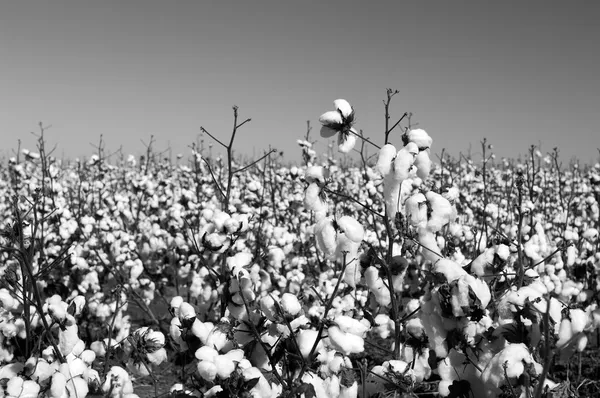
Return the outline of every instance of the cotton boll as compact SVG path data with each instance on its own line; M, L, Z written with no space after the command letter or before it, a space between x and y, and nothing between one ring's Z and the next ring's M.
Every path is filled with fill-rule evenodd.
M336 222L341 232L343 232L350 240L354 242L359 243L363 240L364 236L364 229L362 225L358 221L352 217L348 216L341 216Z
M398 210L401 183L394 178L394 173L390 173L384 177L384 183L383 181L384 189L384 199L386 206L386 211L389 218L393 220Z
M202 361L198 363L197 368L198 374L205 380L210 381L214 381L217 375L218 371L217 366L213 362L207 361Z
M322 125L320 132L321 137L325 138L329 138L333 136L338 133L338 130L329 126L341 125L343 122L341 114L337 111L328 111L320 116L319 121Z
M426 196L431 208L431 215L427 225L428 229L433 232L437 232L441 230L442 227L455 219L457 215L456 210L446 198L432 191L427 191Z
M308 210L313 210L318 209L322 206L317 203L321 201L320 195L321 189L317 183L310 183L305 192L304 204Z
M470 268L472 273L480 277L485 276L487 268L493 264L495 252L494 248L488 248L474 260L471 262L471 266Z
M354 147L356 143L356 138L354 135L350 134L345 135L341 132L338 136L338 151L342 153L349 153Z
M461 265L451 260L444 258L440 258L434 265L432 271L436 273L440 273L444 275L447 281L448 282L452 282L468 274L466 272Z
M369 289L375 297L378 304L385 307L391 303L391 298L389 290L385 284L383 280L379 275L379 271L373 266L369 266L365 272L365 278L367 285Z
M347 333L351 333L361 337L365 337L370 328L370 326L355 319L346 315L339 315L334 318L334 323L337 324L340 330Z
M284 293L281 298L281 306L283 311L293 316L297 315L301 311L302 307L296 296L290 293Z
M354 111L352 106L351 106L347 100L343 99L336 99L334 102L334 106L341 114L344 118L348 118Z
M583 332L588 322L588 316L583 310L579 309L572 309L569 313L571 320L571 326L573 334L575 334Z
M299 331L296 337L296 340L301 353L304 359L308 359L309 354L313 346L316 341L318 334L317 330L308 329L304 329ZM316 352L323 348L323 342L320 340L316 348Z
M271 386L262 373L261 370L256 367L250 367L246 369L245 368L242 374L245 381L247 381L255 379L259 379L253 388L249 391L253 398L270 398L273 396L278 396L277 394L273 395Z
M429 261L434 262L442 258L441 252L437 244L435 234L431 232L428 228L422 227L418 229L418 240L421 247L421 252L424 258Z
M322 166L312 166L307 169L305 177L306 180L309 184L317 181L321 183L325 183L325 181L329 176L329 171Z
M408 178L409 178L411 169L415 161L415 158L418 153L418 147L413 143L409 143L398 151L396 158L394 161L394 177L396 181L401 182Z
M430 174L432 163L430 159L428 151L420 151L416 157L414 165L417 169L417 176L423 180L427 180Z
M424 227L427 222L427 214L426 197L421 193L417 193L407 198L405 205L405 209L409 224L414 227Z
M419 149L427 148L431 147L433 141L426 131L422 129L412 129L407 133L407 137L408 141L416 144Z
M360 265L356 257L352 257L352 258L348 263L344 271L343 280L349 287L355 288L361 277L360 272Z
M315 235L317 246L325 255L326 257L330 257L334 255L336 248L336 238L337 234L333 225L332 218L324 218L318 222L315 226Z
M337 351L345 355L349 355L353 353L359 353L364 351L364 342L363 338L354 334L350 333L346 333L340 330L339 326L332 326L328 328L328 339L332 347Z
M396 148L391 144L385 144L380 150L378 159L377 163L375 167L378 172L383 176L387 176L390 172L392 168L392 162L397 152Z
M519 344L509 344L501 351L495 355L483 371L481 377L485 385L488 396L495 396L500 392L500 388L507 382L506 376L512 384L517 379L525 372L525 364L530 364L541 370L541 366L534 361L526 345L522 343Z

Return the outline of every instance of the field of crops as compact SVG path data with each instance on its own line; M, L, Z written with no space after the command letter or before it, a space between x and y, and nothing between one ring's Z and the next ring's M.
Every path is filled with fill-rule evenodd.
M411 128L409 118L390 119L385 136L364 138L355 125L355 111L346 100L335 100L334 109L320 116L322 138L337 137L339 152L360 151L360 158L352 167L313 151L310 134L297 141L304 160L296 166L286 165L273 151L244 163L234 156L236 134L243 126L236 109L232 137L206 136L224 151L220 158L198 147L173 163L149 152L143 159L107 157L102 149L84 161L62 162L51 156L41 134L36 151L23 150L1 166L0 191L0 389L5 397L298 397L551 397L600 396L600 360L597 356L600 321L599 294L600 165L563 164L558 150L543 154L537 147L525 148L522 159L497 159L484 139L477 157L432 156L435 139L419 128Z

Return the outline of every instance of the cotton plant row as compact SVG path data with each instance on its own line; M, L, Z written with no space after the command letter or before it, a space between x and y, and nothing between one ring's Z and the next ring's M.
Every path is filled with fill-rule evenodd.
M377 161L345 170L330 158L321 164L309 138L298 142L304 154L304 166L258 164L235 175L227 206L218 182L228 171L221 160L208 158L195 150L189 164L146 163L131 157L114 167L99 156L65 166L51 160L44 165L34 152L23 153L24 161L11 160L0 188L8 199L0 205L5 221L0 273L8 283L0 289L1 317L0 373L5 396L83 396L94 393L117 397L134 397L134 381L152 376L164 362L183 363L180 382L170 388L174 396L231 396L242 393L257 397L294 396L344 397L369 396L382 392L420 393L433 383L442 396L460 396L460 391L490 397L508 392L523 396L557 386L545 366L549 354L564 360L585 348L600 319L597 307L598 230L600 167L562 172L541 155L522 165L488 164L483 175L475 162L431 162L432 139L424 130L407 128L402 136L379 148ZM350 153L359 141L354 108L345 100L336 100L333 109L320 117L322 138L335 137L341 153ZM169 303L169 313L155 313L156 302ZM553 186L563 187L564 196L557 196Z

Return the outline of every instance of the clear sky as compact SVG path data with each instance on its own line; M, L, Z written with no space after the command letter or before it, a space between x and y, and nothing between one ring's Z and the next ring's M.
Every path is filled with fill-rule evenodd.
M288 160L300 159L296 142L304 133L307 119L315 126L313 133L318 135L318 118L338 98L348 99L357 110L358 127L379 143L384 138L383 100L386 87L400 89L391 109L395 117L412 110L415 120L432 135L436 154L444 147L453 154L476 147L483 136L493 143L498 156L516 156L541 141L545 152L557 146L566 159L576 156L586 163L597 158L600 136L600 1L239 1L146 1L109 0L48 1L0 1L0 137L4 153L17 146L19 137L25 146L34 149L33 132L40 121L53 126L48 132L48 141L58 144L58 153L72 157L91 154L101 133L110 151L122 146L126 153L142 154L144 141L154 134L158 150L171 145L174 154L190 150L186 147L197 139L200 125L225 140L231 129L233 104L239 105L241 117L253 120L241 130L237 147L241 153L259 153L270 145L284 151ZM325 152L325 140L321 139L317 151Z

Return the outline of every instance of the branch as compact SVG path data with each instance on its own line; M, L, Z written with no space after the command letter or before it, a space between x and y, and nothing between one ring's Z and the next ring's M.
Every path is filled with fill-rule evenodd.
M207 134L208 135L219 144L225 148L227 148L227 146L221 141L210 133L203 127L201 125L200 129L202 132Z
M276 152L276 149L272 149L272 150L265 154L260 158L258 160L254 161L248 165L242 168L233 171L233 175L234 174L245 171L246 170L255 165L273 153Z

